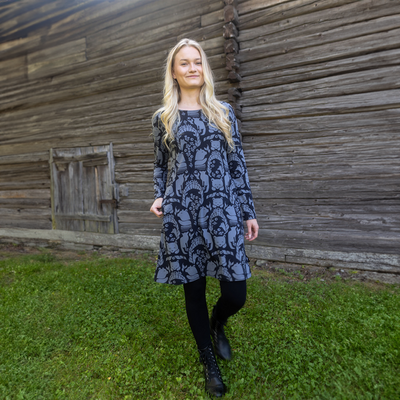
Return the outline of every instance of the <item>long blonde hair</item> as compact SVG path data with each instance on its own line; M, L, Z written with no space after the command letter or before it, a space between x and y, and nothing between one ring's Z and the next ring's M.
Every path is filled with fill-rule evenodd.
M173 129L176 122L180 122L180 118L178 104L181 99L181 94L178 82L173 79L172 70L176 55L183 46L190 46L196 48L199 52L201 56L204 80L204 83L200 90L199 100L203 112L208 119L210 124L214 124L224 135L229 148L233 151L235 146L232 136L231 129L231 123L229 119L229 109L216 99L214 92L214 80L213 73L209 65L207 57L204 51L198 42L190 39L184 38L171 49L167 57L164 73L163 106L153 113L152 120L161 112L160 118L165 128L166 133L163 140L167 148L169 149L168 143L174 140L174 134Z

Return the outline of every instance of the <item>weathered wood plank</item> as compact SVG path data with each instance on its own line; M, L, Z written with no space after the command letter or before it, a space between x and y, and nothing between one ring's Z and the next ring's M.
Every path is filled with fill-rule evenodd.
M281 247L262 246L253 244L248 246L246 250L250 257L280 261L287 261L296 259L295 263L316 265L366 270L384 271L400 273L400 258L398 255L386 254L380 254L369 252L351 252L327 251L304 249L296 249Z
M125 11L144 3L148 3L148 0L119 0L118 3L99 2L98 0L90 0L73 6L59 15L52 13L48 14L46 7L41 7L41 3L48 6L50 2L42 0L30 1L36 9L42 14L38 21L28 8L21 9L17 8L14 12L18 15L25 11L28 24L16 28L14 32L5 36L3 40L14 42L12 47L6 47L4 51L0 53L0 56L9 57L32 51L38 50L43 46L43 42L50 46L84 37L87 33L102 29L118 21L108 18L113 13ZM17 39L26 34L29 34L32 40L22 42ZM55 5L68 5L62 0L58 3L52 2ZM10 21L6 17L4 21Z
M100 203L101 200L110 200L114 199L114 187L109 164L107 162L107 166L100 166L95 168L95 172L97 169L98 179L98 193L99 191L98 199L100 206L101 214L111 216L109 217L114 217L114 210L110 203ZM111 218L111 224L101 224L100 232L112 234L115 233L114 228L114 222L113 218Z
M103 159L107 160L107 156L108 152L106 151L100 151L100 152L84 154L70 154L63 156L53 156L53 162L67 162L86 161L91 161L99 159Z
M0 228L4 229L5 228L29 229L40 230L46 230L51 228L51 224L50 219L45 219L29 220L21 219L20 217L16 218L13 217L12 219L2 219L0 224Z
M337 59L364 55L373 52L384 51L400 47L399 29L394 29L387 32L381 32L360 37L353 38L343 41L313 46L309 48L302 48L269 57L267 63L264 56L268 53L268 45L259 46L251 49L243 49L238 56L241 66L240 72L242 76L257 73L298 66L319 62L324 62Z
M107 156L108 158L109 183L110 185L108 194L111 200L112 199L116 200L118 205L119 199L120 201L119 194L119 186L115 179L115 166L116 164L114 156L114 147L112 142L109 146L109 151ZM119 233L118 218L117 212L117 208L111 208L112 220L113 224L112 225L113 230L109 233L117 234Z
M270 57L318 45L330 44L334 49L336 43L341 41L358 38L359 39L366 35L371 35L395 29L400 27L400 15L393 15L379 18L375 20L350 24L348 27L342 25L331 30L327 30L322 27L323 32L318 32L308 35L304 35L299 34L289 39L284 40L284 46L282 46L282 39L278 41L270 40L257 40L253 47L249 45L247 48L251 49L251 56L248 60L256 59L259 45L263 48L263 52ZM238 59L242 60L240 55Z
M98 214L98 197L97 184L98 184L95 173L95 167L89 167L82 169L82 175L81 180L82 182L83 198L87 200L83 203L83 212L85 213ZM85 221L84 228L85 231L98 232L99 225L97 221Z
M159 238L161 230L161 227L159 226L153 228L148 224L144 225L140 223L128 223L120 222L120 233L126 235L138 235L151 236L155 238Z
M177 3L172 1L168 7L160 8L153 12L149 13L144 13L132 16L130 20L113 26L107 29L102 30L95 34L87 37L88 41L87 54L89 59L95 58L101 56L106 53L114 52L124 50L131 46L131 38L144 30L148 30L157 29L160 18L166 21L170 24L187 20L197 16L216 11L221 9L221 4L212 0L208 0L200 3L198 8L194 8L192 4L187 2Z
M10 182L14 182L17 187L21 185L17 182L23 182L31 176L30 172L35 176L35 179L39 179L48 180L48 170L41 168L36 168L32 167L31 170L23 170L17 171L13 170L3 171L0 175L0 182L5 184L7 186L11 187Z
M244 135L243 142L248 143L255 141L263 140L274 146L274 142L279 142L278 146L291 146L292 141L294 141L294 148L318 137L321 144L335 142L343 140L346 142L359 141L361 136L363 140L376 141L381 134L383 140L393 139L393 133L397 132L397 126L400 122L400 109L394 109L378 110L366 112L341 114L339 119L338 115L326 115L273 119L269 119L267 122L263 120L250 119L242 124L243 128L242 133ZM256 135L269 135L263 139L258 139Z
M122 235L107 235L90 232L77 232L57 230L24 229L0 228L0 236L8 238L42 239L54 242L73 242L81 244L93 244L103 246L112 246L116 248L132 248L152 250L159 244L159 238L152 236L134 235L136 236Z
M240 22L239 29L244 30L254 28L263 25L268 25L277 21L293 18L299 15L313 14L321 10L326 10L348 4L354 2L354 0L324 0L316 2L313 0L294 0L282 2L273 0L272 2L261 2L254 1L238 4L238 10L240 17Z
M154 200L153 198L149 196L144 199L137 199L136 196L135 197L127 199L121 200L118 209L118 214L122 216L121 212L125 211L129 211L131 210L146 213L150 212L150 208ZM133 192L131 196L135 194Z
M10 164L33 163L48 161L49 157L49 152L47 151L44 151L40 152L34 152L22 155L21 154L17 154L9 156L0 156L0 165Z
M50 209L50 199L48 198L40 199L42 198L9 198L5 199L0 197L0 208L15 208L19 209L24 208L29 208L34 210L39 209ZM1 197L1 191L0 194Z
M196 26L199 30L201 27L201 18L198 14L183 20L180 19L171 23L164 24L160 26L156 26L150 30L137 27L133 27L133 31L125 33L124 37L118 36L114 38L107 35L106 32L101 32L88 36L88 61L95 62L100 58L102 59L109 56L111 53L117 55L130 52L134 49L139 47L138 56L140 56L140 47L144 46L153 47L155 42L162 38L159 49L162 49L164 43L168 43L172 40L176 40L176 35L183 35L187 36L187 32L193 30ZM162 51L158 55L166 53ZM147 49L146 54L150 54Z
M127 210L129 211L119 211L118 214L118 219L120 224L123 223L136 223L139 221L143 224L154 224L161 223L155 215L149 211L150 207L149 205L147 212L139 211Z
M0 188L0 199L48 199L50 198L50 194L49 190L45 189L33 189L11 190L1 190Z
M49 220L51 215L50 207L44 208L39 208L33 213L31 208L27 207L22 208L14 208L0 207L0 213L2 217L0 222L4 222L7 220L14 220L15 224L18 224L18 221L26 220L38 220L43 219Z
M49 36L56 36L63 32L74 30L78 27L86 27L86 30L90 31L95 29L93 23L97 24L97 29L101 30L108 26L115 24L119 24L123 20L129 19L130 15L129 12L137 12L138 7L145 5L149 2L145 0L120 0L116 3L100 2L96 1L88 2L88 7L78 10L73 14L57 22L52 24L49 32ZM115 15L119 17L110 20L109 15Z
M309 115L310 116L332 114L337 114L361 112L398 108L400 107L400 90L395 88L391 90L386 90L380 91L380 95L378 98L375 93L363 93L359 94L345 95L338 97L329 97L306 100L300 100L276 104L266 104L248 107L243 110L243 120L250 119L275 119L284 117L301 116Z
M20 7L16 7L12 10L8 10L8 18L4 21L2 21L2 27L1 32L3 36L9 37L28 30L32 25L37 25L45 21L48 22L55 19L59 16L78 8L80 4L68 3L62 0L47 2L49 1L38 0L40 1L24 1L25 4L15 3ZM10 18L10 14L14 14L14 18Z
M257 244L261 246L273 246L283 248L303 249L327 251L366 252L371 252L391 254L398 254L399 242L399 233L390 234L377 232L369 233L363 233L356 230L347 230L338 231L328 230L318 231L315 229L310 231L274 229L269 229L260 228L257 240Z
M284 5L289 2L286 0L248 0L242 1L237 2L237 8L242 20L243 16L247 14L257 12L264 9L270 9L275 6ZM303 0L295 2L295 7L299 7L299 5L303 5L312 3L312 0ZM283 12L287 9L280 9L281 12ZM290 4L286 4L286 7L291 5Z
M0 190L17 190L32 189L36 189L40 188L41 189L50 188L50 179L36 180L31 179L33 180L28 181L12 182L8 181L4 182L0 182Z
M268 43L279 42L286 48L287 44L302 38L307 41L307 46L312 45L312 42L336 41L343 37L348 38L352 35L361 36L366 33L369 34L376 32L377 25L385 21L375 21L379 18L391 16L392 21L397 20L396 15L400 11L398 3L385 0L361 0L340 6L300 15L259 26L248 29L241 29L240 34L240 40L243 47L250 48Z
M65 71L74 68L74 65L86 61L86 39L82 38L71 42L66 43L53 47L38 51L34 53L28 54L27 58L28 64L28 78L32 80L61 73Z
M130 182L128 183L119 185L121 201L123 201L123 197L128 198L143 199L148 200L153 198L154 192L153 184L149 182L147 183L134 183Z
M260 202L256 202L256 206L261 216L258 221L265 229L310 232L315 231L322 231L331 232L336 230L360 232L383 232L387 234L399 235L400 231L399 218L393 217L390 213L390 209L395 210L397 213L399 209L394 206L390 207L386 206L387 212L376 212L377 207L363 207L367 210L355 207L344 209L337 207L289 207L284 207L275 206L275 208L259 206ZM374 215L368 214L370 209L374 209ZM268 214L268 218L263 216Z
M392 50L382 51L375 53L325 62L319 62L292 67L288 67L280 70L276 70L259 74L250 75L243 77L240 86L244 91L258 88L269 87L297 82L303 82L308 81L312 83L314 79L322 78L347 73L393 65L394 66L398 65L398 59L400 55L400 49L394 49Z
M18 91L18 98L12 96L7 99L3 97L0 107L0 111L12 110L17 107L24 108L28 108L34 104L35 106L50 102L62 101L76 100L76 94L78 90L80 97L89 96L117 90L135 87L135 93L138 98L140 91L144 94L149 94L144 85L155 85L160 86L159 81L163 72L161 68L158 68L149 70L132 72L121 77L110 76L97 82L92 71L90 79L83 83L78 85L64 84L61 87L45 85L40 88L36 88L30 85L30 90L37 89L35 92L29 91L28 96L26 92ZM225 67L214 70L216 78L216 93L227 91L229 85L226 81L226 72ZM160 98L160 91L157 96ZM95 85L92 81L96 81ZM68 80L71 81L71 76ZM155 80L158 83L154 84Z
M269 104L293 101L300 99L304 100L309 99L339 96L372 92L376 92L384 90L390 90L400 88L400 82L393 81L393 76L398 76L400 73L400 65L395 67L379 68L371 70L348 73L310 81L280 85L253 90L249 90L246 94L240 101L241 106L248 106L258 104Z
M224 11L222 7L220 8L215 10L208 13L205 13L201 15L201 27L213 26L218 27L219 27L219 36L221 31L221 27L224 23ZM186 35L189 36L190 38L190 35Z
M317 204L324 199L331 201L347 202L350 199L353 203L355 200L358 204L367 203L375 199L393 199L397 200L400 196L400 190L397 177L386 177L382 186L382 177L373 179L366 180L357 178L351 179L333 179L327 180L321 179L317 180L297 179L277 180L279 179L269 181L267 187L257 181L251 181L253 195L261 201L264 199L277 199L278 205L281 199L310 199ZM130 188L130 184L126 184Z
M398 254L378 253L371 251L358 252L353 250L348 252L342 251L303 249L298 249L291 247L274 247L268 244L264 245L252 242L252 244L246 244L246 251L249 256L254 258L270 260L284 261L290 257L303 257L303 263L315 265L318 260L322 262L326 260L330 260L330 266L348 267L353 269L382 271L400 273L400 257ZM5 238L18 240L23 239L40 239L49 241L54 243L67 242L81 244L107 246L113 246L117 248L128 248L145 249L157 251L159 244L159 229L157 235L148 235L150 236L129 234L109 235L99 234L88 232L77 232L54 230L0 228L0 237Z
M9 83L10 81L15 85L15 81L22 82L27 81L27 61L25 56L21 56L23 57L19 57L2 61L0 61L0 81L2 85L5 81Z
M279 145L271 146L267 143L259 141L255 142L260 144L259 150L263 150L266 158L262 161L257 155L257 150L253 147L247 150L247 163L249 167L264 166L280 166L284 165L288 168L293 168L293 166L302 166L319 162L322 164L329 164L342 162L346 162L352 165L363 165L366 163L372 165L378 162L389 165L395 165L399 163L398 156L400 149L400 144L395 140L385 140L381 145L374 148L374 142L361 143L362 137L358 143L344 143L342 152L339 146L341 145L332 140L322 144L311 140L307 143L303 144L302 148L297 151L292 151L287 146L280 147ZM125 168L130 168L129 163Z
M76 214L58 214L57 213L56 218L62 220L79 220L86 221L105 222L111 222L111 216L109 215L101 215L85 213L78 213Z
M29 163L22 163L20 164L4 164L1 166L2 176L5 175L9 174L18 175L30 175L30 173L27 169L28 165L27 164ZM45 162L38 162L36 163L30 163L29 167L36 173L40 174L45 173L47 173L47 163ZM1 180L1 175L0 178Z

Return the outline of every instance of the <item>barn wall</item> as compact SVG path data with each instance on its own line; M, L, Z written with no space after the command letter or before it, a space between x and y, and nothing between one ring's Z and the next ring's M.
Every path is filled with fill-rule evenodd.
M322 251L369 252L399 254L400 242L400 138L400 81L400 6L398 1L382 0L321 0L268 1L250 0L238 2L239 28L238 38L240 50L238 55L241 95L237 105L241 119L247 163L261 229L257 244L276 250L280 248L287 261L302 262L306 258L290 254L296 249ZM317 256L330 260L328 253Z
M49 152L37 152L26 155L0 156L0 226L9 228L17 226L21 228L34 229L51 229L50 185L48 157L49 157Z
M259 239L246 245L249 256L272 260L400 273L399 206L399 108L400 28L400 7L397 0L317 0L230 1L203 0L194 3L183 0L52 1L48 0L23 0L19 2L3 2L0 9L0 238L53 240L85 246L105 245L157 249L161 221L148 211L153 201L153 145L149 119L161 102L163 65L169 49L185 36L199 41L207 53L216 78L216 92L219 99L229 101L236 108L260 229ZM112 235L51 231L50 169L48 164L50 148L110 145L114 148L116 182L119 186L118 235Z
M134 0L76 2L26 1L9 3L0 7L1 38L0 43L0 131L0 167L3 172L0 176L0 210L6 217L0 225L4 227L38 228L51 229L49 149L113 144L114 149L116 182L120 185L120 202L118 211L119 233L159 234L161 221L149 212L153 199L153 170L154 152L150 117L161 104L163 65L169 50L182 38L189 37L200 42L207 54L216 79L216 92L220 99L227 100L229 84L225 67L224 39L222 35L224 22L223 1L210 0L193 3L182 0L135 1ZM34 154L45 155L38 158Z

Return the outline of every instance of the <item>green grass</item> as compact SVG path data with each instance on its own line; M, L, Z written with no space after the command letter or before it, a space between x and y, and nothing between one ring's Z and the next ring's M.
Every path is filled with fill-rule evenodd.
M149 259L109 259L94 257L79 261L59 261L49 254L8 258L0 263L0 399L205 399L203 373L186 317L182 287L153 283L154 262ZM244 308L230 320L226 330L232 344L234 357L231 361L220 361L219 365L229 389L226 399L400 399L400 289L394 285L368 285L354 282L334 281L330 283L316 281L308 282L255 270L253 276L248 282L248 299ZM210 307L218 297L218 280L208 278L208 303Z

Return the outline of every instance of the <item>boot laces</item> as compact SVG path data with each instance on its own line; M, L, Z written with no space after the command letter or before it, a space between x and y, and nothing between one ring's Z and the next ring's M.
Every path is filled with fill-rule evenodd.
M220 371L215 357L210 347L208 347L204 352L202 355L202 359L204 363L205 363L207 367L206 370L207 380L209 380L213 378L211 377L217 376L221 381L222 379L221 373Z

